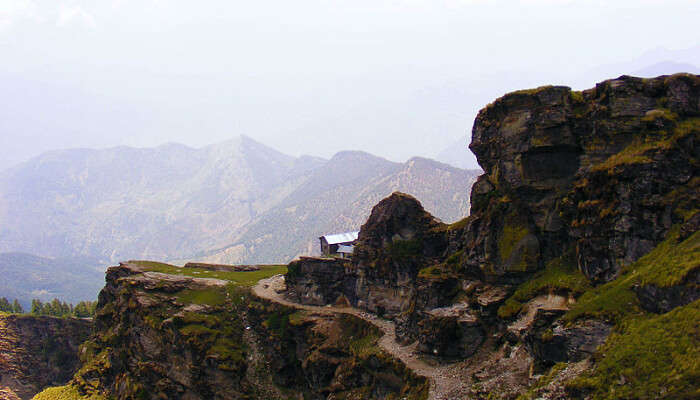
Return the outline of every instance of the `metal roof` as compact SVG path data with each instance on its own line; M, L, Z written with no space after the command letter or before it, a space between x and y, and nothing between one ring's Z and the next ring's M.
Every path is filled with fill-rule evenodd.
M352 245L339 245L337 251L337 253L353 254L354 246Z
M355 231L356 232L351 232L335 234L321 236L326 240L328 244L334 244L350 242L357 240L359 232Z

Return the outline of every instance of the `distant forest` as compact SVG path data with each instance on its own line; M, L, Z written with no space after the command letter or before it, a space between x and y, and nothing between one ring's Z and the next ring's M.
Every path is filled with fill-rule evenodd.
M61 301L55 297L52 301L44 303L40 300L36 299L32 300L31 307L29 313L33 315L38 315L60 317L65 317L88 318L94 316L97 302L93 301L80 301L75 305ZM22 314L26 312L16 298L11 304L5 296L0 299L0 312Z

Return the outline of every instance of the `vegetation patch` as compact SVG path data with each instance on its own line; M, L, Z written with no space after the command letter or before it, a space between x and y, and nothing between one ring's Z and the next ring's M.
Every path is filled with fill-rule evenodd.
M158 262L148 261L129 261L129 262L143 267L149 271L162 273L200 278L210 278L226 280L231 282L238 286L245 287L253 287L259 280L280 274L285 274L287 271L287 265L261 265L260 270L254 271L215 271L197 268L186 268Z
M551 85L544 85L546 86L541 86L536 88L519 90L509 93L508 96L519 95L535 95L545 90L547 90L553 88L553 86Z
M198 290L185 289L177 294L178 301L185 304L195 304L215 306L223 305L230 296L229 292L224 288L218 287L214 288Z
M453 277L458 273L461 264L462 256L464 255L464 251L460 250L447 257L443 263L433 265L420 269L418 273L418 277L424 279L437 279L435 278L445 279Z
M621 151L611 156L603 162L594 166L592 171L602 171L606 170L611 174L616 166L627 164L643 164L652 162L651 154L658 150L668 150L677 146L679 140L691 134L697 134L700 130L700 118L690 118L680 123L669 133L665 131L656 131L647 133L644 137L637 140L626 147Z
M600 317L615 321L621 321L625 316L642 313L637 297L633 290L634 285L645 285L652 284L662 287L674 286L681 283L690 272L700 267L700 232L696 232L683 241L679 242L679 226L674 226L663 242L636 262L626 267L619 278L584 293L579 299L576 305L563 317L570 322L582 317Z
M517 243L530 233L527 228L523 226L513 225L508 224L503 227L498 243L499 253L502 261L506 261L511 255Z
M356 356L363 359L367 358L371 355L375 355L381 352L381 350L378 346L379 335L367 335L350 341L349 346L351 352Z
M447 225L446 229L449 231L453 231L460 230L464 229L469 223L472 218L470 217L472 216L468 216L458 221L451 224Z
M289 317L291 313L289 309L285 309L281 312L275 311L263 322L263 326L267 328L270 333L281 338L286 338L289 325Z
M289 315L288 319L289 324L293 326L298 326L303 324L308 314L305 310L299 310Z
M432 266L420 269L418 275L419 278L426 279L441 277L444 275L444 269L442 264L438 264Z
M87 395L81 395L78 389L70 385L65 386L55 387L48 388L34 396L32 400L106 400L106 397L97 394Z
M590 283L582 273L577 269L572 251L567 254L554 259L547 263L544 269L538 272L529 280L520 285L513 294L498 310L499 317L506 319L516 315L521 309L523 304L540 294L561 291L565 291L575 295L579 295L591 287Z
M675 309L665 314L629 318L622 322L596 355L596 365L593 370L577 378L567 385L568 389L574 392L589 394L593 399L603 399L638 398L642 399L663 398L675 399L688 398L697 398L700 394L697 384L700 380L700 305L700 299L690 304Z
M533 384L529 387L527 392L519 396L518 396L517 400L529 400L537 398L537 394L539 390L547 386L567 367L567 363L561 362L551 367L549 371L538 379L536 383Z
M409 258L418 256L422 253L423 247L422 242L418 239L413 239L409 240L397 240L390 244L389 251L392 257L398 258L400 259L405 258Z

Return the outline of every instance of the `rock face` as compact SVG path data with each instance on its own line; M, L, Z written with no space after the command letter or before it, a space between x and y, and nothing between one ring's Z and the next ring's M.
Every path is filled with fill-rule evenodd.
M84 366L74 379L74 383L85 392L100 392L119 398L221 398L242 397L251 390L246 378L245 352L243 338L244 327L241 319L228 317L239 310L231 299L235 294L228 288L226 281L151 272L136 264L122 264L108 269L106 286L100 294L95 322L95 335L81 349L81 356Z
M347 315L327 315L304 311L298 311L264 301L257 300L250 305L249 319L260 340L260 348L265 360L266 370L276 386L292 389L310 399L389 399L393 398L422 399L428 393L427 379L416 376L401 363L380 351L376 341L383 334L376 328L355 317Z
M286 278L289 296L301 304L318 305L334 304L344 299L355 299L355 281L353 275L348 272L349 262L341 259L303 257L288 264L288 271Z
M656 313L665 313L671 311L677 307L689 304L700 298L700 268L697 268L685 278L683 284L666 287L660 287L654 284L643 285L635 287L635 291L641 306L648 311Z
M445 226L425 211L418 200L409 195L401 193L395 193L375 205L367 221L361 228L353 260L357 277L356 286L357 305L378 314L392 316L407 311L411 306L416 295L415 281L420 269L431 263L444 252L447 244L441 231Z
M485 333L479 321L475 316L470 314L466 303L450 307L433 309L421 315L418 324L418 335L419 341L418 350L430 354L451 358L463 358L472 355L484 341Z
M10 399L29 399L46 387L66 384L79 367L78 346L87 339L91 329L91 321L71 318L58 318L42 316L14 315L0 315L0 397Z
M681 74L653 79L626 77L604 82L589 90L574 93L567 87L548 87L509 94L483 109L475 121L471 147L486 172L476 183L472 192L472 213L479 222L472 223L465 238L469 248L479 250L471 255L469 262L476 267L490 266L498 274L513 269L514 261L522 270L535 269L570 241L576 244L579 267L585 275L595 282L606 282L617 276L621 267L636 260L660 242L673 224L683 222L678 207L689 211L697 200L698 153L697 118L700 114L699 104L700 82L697 76ZM513 261L513 251L524 246L528 256ZM502 246L502 238L513 239L510 246ZM497 213L494 199L503 210ZM483 231L483 223L494 229Z
M557 324L543 324L531 331L526 339L530 351L539 362L550 366L558 362L571 361L575 362L591 356L610 334L611 328L609 324L595 320L578 321L575 326L567 327Z
M305 314L280 305L252 299L247 289L226 280L196 277L221 272L191 267L193 277L177 271L157 272L147 263L129 262L107 270L107 285L100 294L94 334L81 348L80 355L83 365L71 383L83 393L97 393L113 398L179 399L282 399L302 397L309 399L345 398L352 399L375 399L396 398L399 394L408 399L420 399L427 391L427 381L415 375L378 348L378 329L355 317ZM315 267L323 268L323 262Z
M418 351L451 359L490 354L486 343L526 349L535 365L548 368L557 362L583 363L605 342L623 310L605 311L626 300L625 307L663 314L691 303L698 298L697 236L700 198L700 76L680 74L645 80L626 76L600 83L595 88L578 93L567 87L546 87L507 94L481 110L474 124L471 146L485 172L471 188L471 216L451 225L441 224L424 211L417 200L398 192L377 204L360 234L353 260L326 273L314 273L310 265L287 281L293 293L306 289L314 304L331 303L343 295L351 304L395 320L397 339L404 344L416 342ZM625 269L665 242L669 249L683 247L683 255L671 261L661 259L662 250L657 250L658 265L645 260L643 272ZM577 297L597 286L601 289L586 298L590 308L572 315ZM608 290L617 290L615 300L590 300ZM617 285L600 286L623 275L627 277ZM571 368L578 374L586 368Z
M415 286L419 270L427 264L434 263L444 253L447 243L443 231L446 226L424 210L419 201L409 195L396 192L376 205L367 221L361 228L353 261L303 257L289 264L287 280L290 295L302 303L316 305L333 304L343 298L353 305L382 315L395 316L411 308L417 293Z

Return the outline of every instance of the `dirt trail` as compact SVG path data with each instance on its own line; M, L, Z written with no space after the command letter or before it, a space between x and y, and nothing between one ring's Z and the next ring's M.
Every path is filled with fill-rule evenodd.
M422 360L416 353L416 344L402 346L395 341L395 324L391 321L385 320L365 311L351 307L321 306L304 305L290 301L283 296L285 285L284 276L279 275L259 281L252 289L254 295L289 307L324 314L349 314L367 321L380 329L384 334L378 343L382 349L401 361L413 372L430 380L430 387L429 400L446 400L469 399L466 395L469 389L462 378L458 364L442 365L431 365Z

